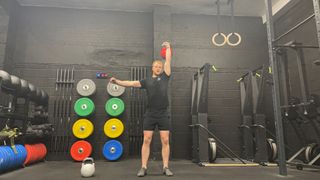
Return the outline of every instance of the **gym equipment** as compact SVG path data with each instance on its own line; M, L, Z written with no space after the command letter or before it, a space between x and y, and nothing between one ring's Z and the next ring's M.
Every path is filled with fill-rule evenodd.
M5 71L1 70L0 71L0 92L2 92L8 94L9 94L10 89L9 89L11 82L10 74Z
M93 158L89 157L91 158L85 158L82 162L82 164L80 172L82 177L92 177L94 175L95 171L95 164Z
M315 16L314 12L313 14L312 14L303 20L293 27L289 29L289 30L284 33L280 35L272 41L276 42L283 38L283 37L287 35L293 31L309 21L310 20L312 20Z
M209 162L212 163L216 160L217 156L217 147L216 142L214 138L208 138L208 140L209 146L208 144L209 150L207 151L209 151L208 155L209 159Z
M107 79L112 77L112 75L105 73L101 72L97 72L96 74L96 78L101 79Z
M271 162L275 162L275 161L277 157L277 146L275 141L271 138L267 138L267 142L268 146L267 147L268 157L268 161Z
M166 59L166 49L167 51L166 47L162 47L160 52L160 56L164 59ZM171 56L172 54L172 49L170 48Z
M314 168L319 169L320 161L320 149L318 144L314 143L312 143L299 149L296 153L287 160L287 164L297 166L295 167L299 170L303 170L303 167ZM303 155L304 153L305 161L305 162L296 161L299 155Z
M208 91L205 90L208 89L209 77L209 69L210 65L206 63L203 67L198 70L198 72L193 75L192 82L192 100L191 109L192 121L192 125L196 124L200 124L207 128L207 115L208 117L207 110L208 112L207 101ZM208 162L209 158L208 154L209 154L208 138L209 138L207 133L202 131L198 128L194 127L192 130L193 139L192 140L192 161L196 163L203 162Z
M193 124L189 126L195 129L196 128L199 130L203 130L211 136L214 138L208 138L208 142L212 144L208 146L212 149L209 151L209 156L211 156L212 157L208 157L209 161L209 162L215 160L216 160L216 153L213 153L217 151L216 150L215 148L217 148L227 156L233 161L235 161L235 158L238 160L242 163L242 166L252 166L252 165L256 166L258 164L256 163L247 163L236 154L225 144L216 136L203 125L201 124ZM201 162L196 162L201 166L211 166L211 164L204 161L203 162L199 161ZM222 166L233 166L233 164L226 164ZM219 146L214 146L215 142L219 143ZM232 156L236 157L234 158ZM213 166L215 166L214 164ZM217 166L219 166L218 164Z
M30 99L34 99L36 96L36 88L32 83L28 83L28 85L30 93L29 95Z
M238 46L241 42L241 38L240 34L236 33L235 30L234 14L234 0L230 0L232 1L228 1L230 2L231 16L231 20L232 28L234 32L228 34L226 38L227 42L228 45L231 46ZM232 36L235 36L237 39L237 41L233 43L234 42L230 42L232 41L230 40Z
M77 115L84 117L91 115L94 111L95 110L95 106L92 100L88 98L81 98L77 100L74 105L74 110Z
M95 94L96 90L96 86L94 82L90 79L84 79L80 80L77 84L76 89L79 95L87 97L87 96L91 96L91 95Z
M49 97L47 93L43 90L41 90L41 97L39 103L39 104L46 105L48 104Z
M279 174L285 177L287 174L286 159L284 143L283 122L283 121L280 108L280 86L279 73L278 66L274 51L274 29L273 25L274 25L273 19L272 8L272 4L271 0L265 0L266 14L266 25L268 41L268 48L269 62L272 67L272 76L273 74L272 82L273 86L272 87L272 96L273 104L274 116L276 135L276 139L278 146L278 154Z
M271 0L265 0L266 8L265 13L266 11L266 24L267 28L268 46L268 51L270 60L270 64L272 64L274 78L273 76L273 92L275 119L276 119L277 139L279 146L279 171L280 175L287 175L287 171L285 163L285 153L283 145L284 144L283 135L281 114L280 104L280 100L279 83L277 57L275 56L275 52L278 48L275 48L275 42L279 41L280 39L296 29L307 22L313 17L315 17L315 21L318 47L320 44L320 24L317 22L320 22L320 5L318 0L313 0L313 9L314 13L306 19L303 20L283 34L275 38L274 28L274 24L272 12L272 4ZM302 103L305 103L306 97L303 96L307 94L302 93ZM297 167L302 168L301 164L298 164ZM300 86L302 89L303 84L300 82ZM298 72L300 73L301 68L299 67ZM314 123L311 120L310 123ZM301 74L300 77L301 82ZM310 167L309 165L308 163L308 167ZM316 134L319 135L319 133ZM299 66L299 62L298 65Z
M42 94L41 93L41 89L37 87L36 88L36 99L35 100L37 103L41 101Z
M283 48L279 48L276 52L279 57L279 77L281 84L280 83L281 91L281 95L282 99L281 99L282 117L286 120L287 120L294 130L296 135L297 135L298 139L302 145L306 145L307 143L306 136L303 130L300 125L300 119L298 111L301 104L301 100L297 97L295 97L291 96L291 91L289 74L288 67L287 50Z
M11 82L9 88L13 91L9 91L9 93L15 95L17 92L18 91L20 90L21 86L20 78L16 77L18 76L10 75Z
M102 152L104 157L108 160L113 161L118 160L121 156L123 153L123 147L121 143L119 141L115 140L110 140L104 144Z
M320 130L318 126L317 118L318 114L317 110L319 99L318 95L309 95L309 91L308 86L306 79L306 74L304 65L304 61L303 48L307 48L300 43L294 41L290 41L283 45L279 46L276 52L281 58L279 62L280 70L280 76L282 84L281 84L283 100L283 104L285 104L281 106L285 119L290 123L298 138L301 142L302 146L296 153L287 160L287 164L294 165L298 169L302 170L304 168L302 167L320 168L319 164L320 158L320 152L317 147L320 142ZM296 60L298 69L301 96L301 100L296 97L291 97L291 90L289 82L290 82L288 71L287 49L293 50L296 56ZM300 126L301 123L310 123L316 135L315 139L317 143L311 143L307 142L307 138L305 132ZM304 155L305 161L298 158L302 156L300 155Z
M120 136L124 131L124 126L122 122L118 119L114 118L107 120L104 125L104 132L106 136L112 138L116 138Z
M206 166L207 161L212 162L216 159L216 147L229 158L234 161L234 157L238 159L242 164L247 164L225 144L207 128L208 112L208 97L209 75L210 71L213 66L207 63L198 70L198 72L193 75L192 80L192 98L191 105L192 125L189 126L192 127L192 161L201 165ZM210 134L212 138L208 138ZM215 144L218 143L218 146Z
M200 166L207 167L256 167L260 165L257 163L249 163L249 162L245 164L241 163L204 163L206 162L199 164Z
M87 119L80 119L78 120L73 124L72 131L75 137L79 138L80 139L84 139L88 137L93 133L94 129L94 127L92 123Z
M112 98L108 100L105 105L105 111L111 116L115 117L120 115L124 112L125 108L124 102L121 99L117 98Z
M29 84L26 80L20 79L20 81L21 87L17 93L18 96L21 97L28 97L26 96L30 93Z
M37 87L35 87L35 91L33 95L34 96L29 97L31 98L29 99L37 104L40 104L42 96L41 91L41 89Z
M253 160L258 163L266 163L268 160L267 145L266 122L266 118L263 105L264 93L268 76L267 66L262 66L247 73L241 77L239 81L240 86L241 104L242 123L240 127L241 129L243 141L244 145L242 151L244 159L245 158L248 160Z
M42 143L37 143L39 144L25 144L25 148L27 153L27 155L23 164L25 165L29 165L40 161L43 161L47 154L47 150L46 146Z
M0 70L0 90L5 93L8 94L10 94L14 96L14 98L23 98L32 97L31 94L33 93L34 89L30 89L30 87L32 88L36 88L33 86L31 84L29 88L29 83L25 80L21 79L18 77L13 75L9 75L7 72Z
M221 33L215 33L212 37L212 43L216 46L220 47L225 45L227 42L227 36L223 33L219 32ZM223 39L224 40L220 43L217 42L216 38L219 37L220 35Z
M249 91L246 91L244 79L244 77L242 77L238 80L240 87L241 107L242 123L239 127L241 131L242 135L242 144L243 142L242 151L242 157L245 159L249 160L253 160L254 158L254 143L253 134L251 130L251 126L253 122L252 117L252 109L248 108L250 107L245 104L252 104L252 102L246 98L245 97L249 95Z
M28 123L26 130L24 134L25 137L39 138L43 138L47 136L51 136L54 131L53 125L51 124L45 123L47 124L35 125L29 125Z
M241 35L235 32L231 33L229 33L226 38L227 42L228 45L233 46L238 46L241 42L242 40ZM232 36L235 36L238 40L235 42L233 44L230 40Z
M72 142L70 142L72 137L72 131L68 130L72 128L71 120L71 116L73 115L72 111L74 103L73 100L74 94L73 96L74 82L75 82L74 77L75 68L73 67L68 67L64 69L60 68L56 69L56 78L52 113L53 119L52 123L55 127L55 131L51 138L49 151L50 151L48 159L53 160L62 159L67 160L68 155L71 148L70 147ZM77 107L81 109L79 111L83 113L81 107Z
M4 140L8 138L10 140L10 144L16 154L17 152L14 145L15 143L14 144L14 139L21 135L22 135L22 134L18 128L12 128L12 129L7 126L9 125L5 125L5 126L0 132L0 140Z
M144 90L137 88L130 88L129 95L130 96L129 101L130 105L128 106L130 107L129 112L129 121L128 126L129 126L128 130L129 136L129 149L128 151L131 156L136 156L140 155L141 151L141 147L143 142L143 116L146 108L147 102L146 92ZM131 67L130 72L130 80L133 81L139 80L147 78L147 67ZM157 139L153 139L155 140L155 144L159 143Z
M319 165L320 165L320 158L317 159L316 158L320 153L320 148L319 144L313 143L311 144L310 144L306 147L305 152L305 156L306 162L310 163L313 159L316 159L316 162L315 160L314 164Z
M13 158L14 154L13 151L9 151L10 147L6 146L0 146L0 153L2 154L1 159L3 159L4 163L3 161L0 171L2 172L7 170L10 169L10 166L13 161L12 156Z
M115 84L111 82L109 82L107 86L107 90L108 94L114 97L117 97L122 95L125 91L125 87Z
M307 117L311 119L316 119L319 114L320 114L319 111L320 104L319 100L319 96L316 94L310 94L308 97L308 102L310 102L310 104L306 107Z
M86 141L82 140L75 142L71 147L70 154L72 158L76 161L82 161L86 158L90 156L92 152L92 147L90 143Z
M314 63L312 64L319 66L320 64L320 60L316 60L312 62Z
M8 146L0 146L0 172L5 172L5 171L19 167L22 167L24 161L27 155L26 149L22 146L23 145L18 144L14 146L16 147L17 152L14 152L12 148Z
M2 151L2 147L0 147L0 174L3 170L4 168L5 170L5 163L6 157L4 153Z
M27 154L26 148L22 145L18 144L16 145L15 145L18 152L18 154L20 157L18 160L18 165L19 165L21 166L24 162L26 158Z
M232 32L227 35L226 35L220 31L220 0L218 0L216 1L217 9L217 33L215 33L212 37L212 43L216 46L221 47L227 44L230 46L238 46L241 42L241 36L239 33L235 32L234 12L234 0L229 0L228 3L229 4L230 2L231 17L231 21L233 32ZM216 39L216 38L221 37L223 39L221 43L218 43ZM231 37L235 36L237 40L234 42L231 41Z
M309 99L310 103L316 105L314 106L319 107L320 105L320 99L319 95L315 94L310 94Z
M309 90L306 78L306 72L304 64L304 58L303 49L301 48L289 48L295 52L298 70L299 79L301 96L301 101L300 103L295 105L300 110L296 112L298 113L300 118L304 119L312 124L313 129L317 136L316 135L316 140L319 145L320 143L320 130L317 124L317 120L316 117L318 113L317 112L316 107L319 100L319 99L320 98L315 95L309 95ZM302 43L298 43L294 41L289 41L286 45L294 45L303 46ZM281 107L283 108L287 108L289 107L283 106ZM304 114L299 114L301 110ZM281 76L287 76L287 74L285 74ZM284 93L289 94L288 92L284 92ZM284 54L287 51L283 51ZM288 59L284 59L285 62ZM286 86L285 89L289 89Z
M227 38L225 34L223 33L221 33L220 28L220 0L218 0L216 1L217 9L217 33L215 33L212 37L212 43L216 46L220 47L225 45L227 42ZM216 39L218 36L222 36L223 40L221 43L218 43L216 40Z
M10 74L5 71L1 70L0 71L0 88L9 86L9 85L11 82Z

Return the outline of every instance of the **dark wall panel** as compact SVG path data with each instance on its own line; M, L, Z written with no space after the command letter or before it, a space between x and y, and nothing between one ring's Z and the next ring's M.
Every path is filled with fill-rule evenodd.
M2 69L5 58L5 51L7 39L7 35L8 27L9 17L4 9L0 6L0 69Z
M110 73L121 79L130 79L130 66L149 66L153 58L159 56L153 54L159 50L154 50L154 30L152 13L136 13L90 10L81 10L57 8L22 7L15 15L15 19L10 26L10 47L9 51L11 63L16 69L14 73L22 76L27 80L47 90L52 99L55 93L54 86L56 69L70 64L76 66L76 81L85 78L92 78L97 84L98 90L97 95L93 98L97 105L97 110L94 122L98 125L94 135L91 139L96 145L97 152L96 156L101 158L100 150L103 143L106 139L100 129L106 118L102 108L105 101L108 97L105 90L106 81L95 79L95 72L100 71ZM190 112L191 98L191 76L205 63L215 64L219 72L212 72L210 76L209 99L209 128L236 152L240 155L240 134L238 127L241 121L240 112L240 98L237 80L245 72L268 62L266 36L265 28L260 17L236 17L236 31L242 35L242 44L236 48L227 46L219 48L212 45L211 38L217 29L216 16L176 14L172 11L171 20L171 39L173 50L171 87L172 137L172 152L173 158L191 159L191 130L189 126L191 122ZM222 16L221 30L226 33L232 32L230 17ZM122 97L128 104L128 93ZM123 121L128 122L126 114ZM122 139L127 143L126 135ZM124 154L129 154L126 149Z
M181 67L201 67L205 62L214 63L219 68L254 68L261 65L262 62L267 62L266 30L260 18L248 17L236 17L236 31L242 36L243 40L240 46L232 48L229 46L224 46L220 48L214 47L211 41L213 34L217 32L217 18L214 16L196 15L173 15L172 23L173 23L172 29L173 33L172 35L175 49L173 65ZM221 21L220 28L222 32L228 34L232 31L230 17L222 16Z
M20 13L19 23L17 24L16 41L17 41L14 53L14 61L17 63L53 63L70 64L99 65L103 66L114 65L124 66L137 64L142 65L149 65L152 55L153 46L152 37L152 14L144 13L111 12L103 11L81 10L50 8L23 7Z

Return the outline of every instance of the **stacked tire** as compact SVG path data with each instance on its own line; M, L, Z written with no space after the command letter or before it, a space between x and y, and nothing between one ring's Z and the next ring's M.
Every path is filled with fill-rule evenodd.
M27 156L27 152L26 148L22 145L18 145L20 144L16 145L15 146L15 151L12 147L8 146L0 146L0 173L5 172L9 170L18 168L19 167L23 167L24 163L25 160Z
M47 153L47 149L45 145L41 143L37 143L39 144L25 144L25 148L27 153L27 155L23 164L26 165L32 164L37 162L42 161L45 159Z

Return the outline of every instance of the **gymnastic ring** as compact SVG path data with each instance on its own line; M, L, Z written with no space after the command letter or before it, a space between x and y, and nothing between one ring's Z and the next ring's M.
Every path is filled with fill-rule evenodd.
M224 46L227 42L227 38L225 34L223 33L218 32L220 33L215 33L212 37L212 43L216 46L220 46L218 47ZM224 39L224 41L223 42L219 44L220 43L217 43L215 39L218 35L221 35Z
M231 46L236 46L240 44L242 39L241 38L240 34L236 33L237 32L233 32L228 34L226 40L227 38L227 44ZM238 37L238 41L235 43L231 43L229 40L229 38L233 35L234 35Z

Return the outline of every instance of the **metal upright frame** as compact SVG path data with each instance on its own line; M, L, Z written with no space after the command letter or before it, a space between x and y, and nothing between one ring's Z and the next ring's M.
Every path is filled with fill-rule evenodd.
M274 112L276 129L277 141L277 145L279 149L279 174L285 176L287 175L287 170L286 166L285 153L284 140L282 122L281 112L280 105L280 91L279 84L278 63L276 57L276 49L275 42L280 38L275 39L274 34L274 23L272 13L272 4L271 0L265 0L266 10L266 22L267 28L269 60L272 68L273 80L273 96ZM318 45L320 46L320 5L319 0L313 0L314 11L314 15L316 22L316 29L318 41ZM305 23L303 22L292 28L285 34L287 34L296 29L301 25ZM281 37L283 36L278 36Z
M320 5L319 0L313 0L314 11L316 23L316 27L318 42L319 48L320 46L320 7L319 7Z
M192 86L192 101L191 110L192 120L192 124L200 124L207 128L208 106L208 92L209 74L210 64L206 64L201 68L197 72L193 77ZM206 140L209 138L208 133L200 130L199 126L193 128L193 146L192 150L193 154L192 161L197 163L201 162L208 161L208 143Z
M282 118L280 106L280 94L279 75L278 71L276 55L274 49L274 30L272 12L272 4L271 0L265 0L266 8L266 23L267 27L268 45L269 51L268 49L269 57L269 62L271 66L272 70L273 80L272 94L273 99L274 115L276 131L276 140L278 149L279 165L279 174L283 176L287 176L286 158L285 151L284 141L283 128Z
M249 94L252 94L252 88L247 88L251 86L251 82L248 77L248 79L244 79L244 77L240 78L242 79L239 83L240 87L241 107L242 123L239 127L242 133L242 144L243 142L242 151L242 158L246 159L247 160L253 161L254 157L254 137L251 128L253 123L252 100L252 96ZM249 73L246 74L249 75Z

